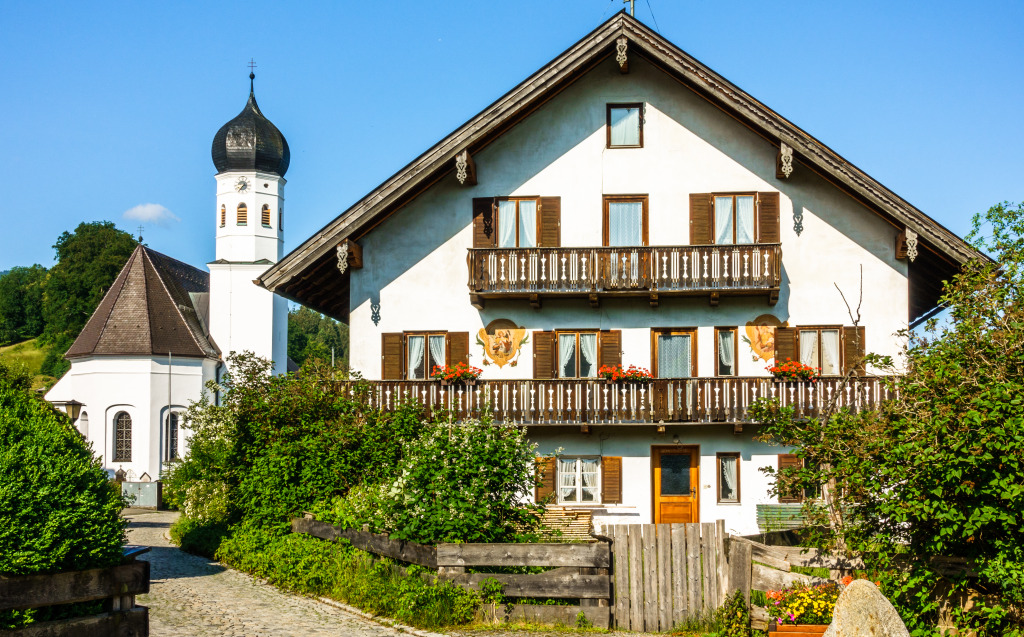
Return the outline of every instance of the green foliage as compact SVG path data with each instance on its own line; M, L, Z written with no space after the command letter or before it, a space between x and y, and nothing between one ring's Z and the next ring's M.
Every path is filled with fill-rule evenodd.
M42 304L47 269L37 264L29 267L15 267L0 277L0 345L21 341L39 336L44 328Z
M213 559L222 542L229 532L229 525L223 520L208 520L202 521L182 516L170 527L170 536L172 541L179 546L182 550Z
M332 348L334 352L335 367L342 369L347 369L349 352L349 333L348 326L305 307L300 307L288 313L288 356L301 367L307 360L316 359L327 361L332 360Z
M746 600L742 591L737 590L727 598L715 613L715 622L717 626L717 633L719 637L751 637L750 618L749 610Z

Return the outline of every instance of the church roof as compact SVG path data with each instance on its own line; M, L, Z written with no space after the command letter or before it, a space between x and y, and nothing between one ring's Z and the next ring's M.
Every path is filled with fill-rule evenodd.
M212 158L218 173L233 170L252 170L270 173L283 177L288 169L290 161L290 152L286 139L273 123L263 115L257 104L251 83L250 95L247 103L240 114L220 128L216 134L212 146ZM251 82L255 75L250 74Z
M66 354L67 358L94 355L112 356L123 355L164 355L219 358L219 351L211 340L203 319L208 302L209 275L205 272L148 248L140 244L134 251L80 334Z

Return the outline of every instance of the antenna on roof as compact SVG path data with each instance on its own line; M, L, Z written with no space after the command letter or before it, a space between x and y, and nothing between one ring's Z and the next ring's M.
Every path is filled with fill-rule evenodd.
M635 8L634 4L635 0L623 0L624 4L628 3L630 5L629 10L631 17L635 17Z

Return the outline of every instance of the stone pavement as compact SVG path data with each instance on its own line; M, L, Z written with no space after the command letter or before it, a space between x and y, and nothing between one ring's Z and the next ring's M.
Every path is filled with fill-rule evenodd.
M137 603L149 608L150 634L154 637L172 636L317 637L321 636L392 637L404 633L305 597L287 593L244 574L201 557L185 553L173 546L164 536L178 513L134 509L124 511L129 521L128 544L152 547L150 552L140 557L151 562L151 593L137 597Z

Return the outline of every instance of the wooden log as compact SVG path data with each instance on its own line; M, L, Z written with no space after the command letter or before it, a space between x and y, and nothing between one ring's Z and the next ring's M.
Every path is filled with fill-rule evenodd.
M654 524L643 524L642 529L643 555L643 586L644 632L658 632L658 616L657 561L656 532Z
M750 611L751 623L751 628L755 630L767 630L769 621L770 618L766 609L758 606L759 607L751 607Z
M571 572L554 572L529 575L480 573L464 574L439 574L437 580L442 581L450 581L471 590L479 590L484 580L493 579L502 584L504 595L508 597L542 597L587 599L600 598L607 599L610 595L610 583L608 575L583 575Z
M697 619L702 615L701 568L701 560L700 527L699 523L688 523L686 527L687 573L687 600L688 618Z
M746 602L749 606L751 583L752 555L752 548L749 544L730 541L728 561L729 571L727 595L731 595L736 590L742 591Z
M437 549L437 566L534 566L596 568L607 568L611 566L610 549L609 544L604 542L580 544L537 543L525 544L438 544Z
M617 629L629 630L629 580L628 557L627 527L619 525L612 527L613 542L611 546L613 561L613 567L614 583L613 587L614 609L614 624Z
M588 621L596 628L606 629L610 628L610 609L606 607L556 606L524 604L503 605L482 604L477 612L477 621L526 622L557 625L572 627L577 626L579 612L583 612Z
M671 540L672 582L672 593L671 597L673 609L672 618L673 625L679 625L685 620L687 613L687 600L685 580L686 562L686 541L685 526L681 524L672 524L670 532Z
M14 610L36 608L44 606L83 602L116 597L119 601L121 596L149 593L150 565L148 561L137 561L119 566L81 571L0 578L0 610Z
M11 637L148 637L150 633L147 607L136 607L128 610L77 618L36 623L9 633Z
M666 524L660 524L656 526L657 534L658 599L659 630L663 632L669 631L673 627L672 614L672 570L670 525Z
M771 546L745 538L734 537L735 540L751 544L753 548L753 560L772 565L779 564L778 568L782 569L781 562L787 562L791 565L806 567L819 567L837 570L863 570L865 566L863 559L857 555L849 557L824 553L810 547L793 547Z
M304 518L292 518L292 533L305 533L328 541L348 540L355 548L400 561L437 569L437 551L434 547L407 541L390 539L388 535L345 529L320 521Z
M828 580L797 573L780 571L754 562L751 568L751 588L764 591L777 590L795 584L817 584L826 583Z
M643 632L644 620L643 597L643 572L642 549L642 525L628 525L629 562L629 586L630 590L629 611L629 630L636 632Z

